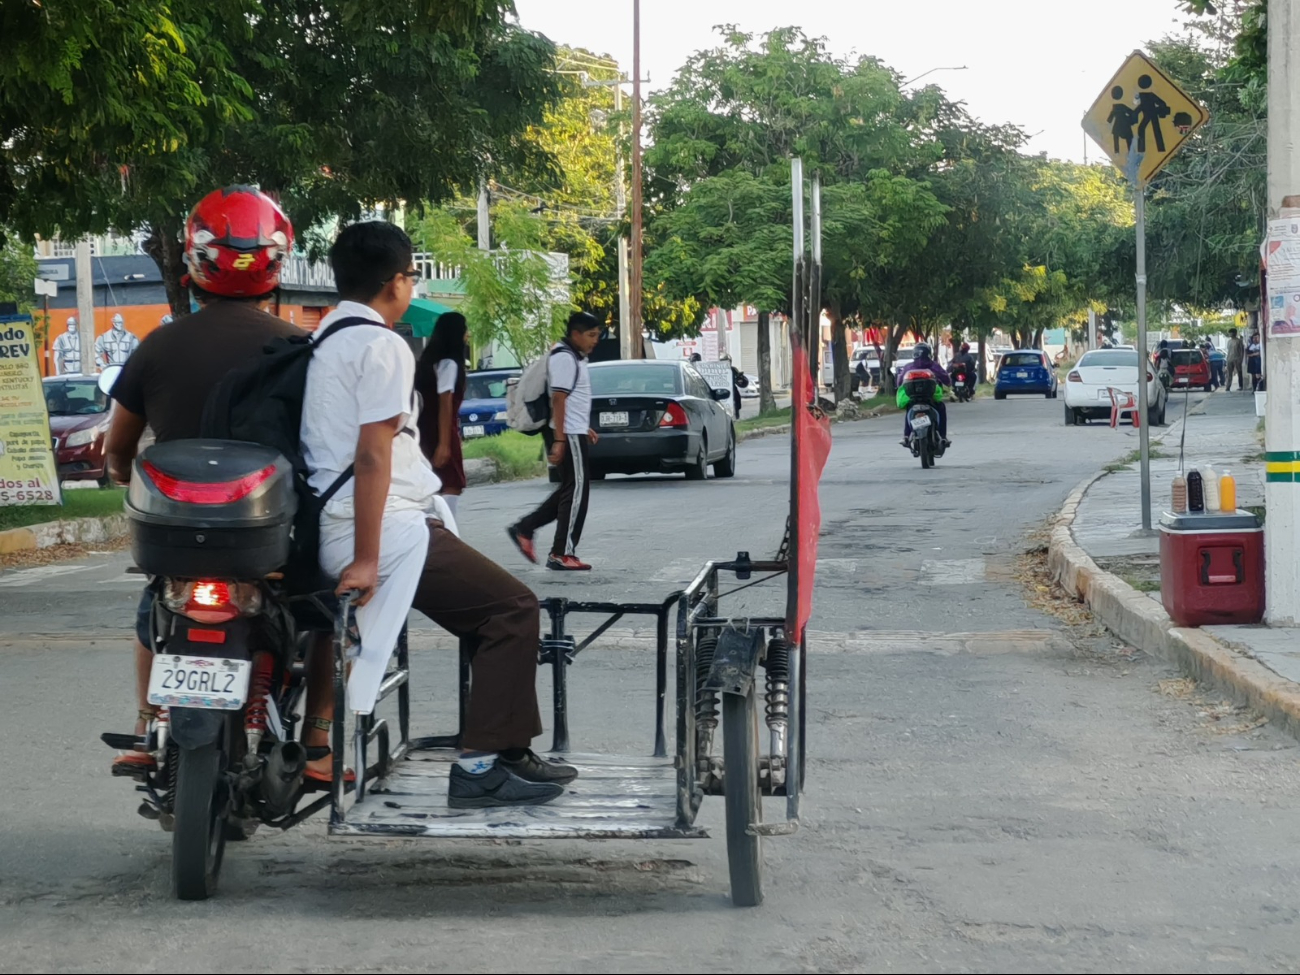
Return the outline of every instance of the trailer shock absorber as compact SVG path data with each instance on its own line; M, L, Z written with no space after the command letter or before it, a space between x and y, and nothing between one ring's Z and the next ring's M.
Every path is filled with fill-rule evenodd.
M697 756L704 759L710 754L714 733L718 725L720 708L717 690L705 687L710 675L718 641L717 632L707 631L696 642L696 690L695 703Z
M776 785L783 780L786 757L790 694L790 643L783 637L777 636L769 641L764 662L766 679L765 719L770 732L772 784Z
M259 747L266 730L268 722L268 712L267 701L271 688L274 670L274 660L271 654L263 652L254 655L245 715L245 726L248 754L254 756L258 754Z

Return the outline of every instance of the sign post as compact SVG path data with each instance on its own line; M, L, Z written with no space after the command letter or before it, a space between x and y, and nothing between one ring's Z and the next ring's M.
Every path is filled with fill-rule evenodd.
M1150 369L1146 314L1145 193L1147 185L1200 126L1208 120L1208 112L1143 54L1135 50L1121 66L1083 118L1082 127L1132 184L1134 193L1136 246L1135 278L1136 284L1140 466L1142 527L1146 532L1152 529L1148 384L1146 374Z

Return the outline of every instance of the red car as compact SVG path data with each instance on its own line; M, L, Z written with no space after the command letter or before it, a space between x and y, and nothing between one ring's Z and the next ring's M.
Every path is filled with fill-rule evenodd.
M1208 360L1200 349L1176 349L1171 352L1171 362L1172 388L1189 388L1200 386L1207 392L1212 391L1211 370Z
M105 445L109 422L110 399L99 388L95 377L63 376L44 379L44 386L59 480L93 480L104 486L108 485Z

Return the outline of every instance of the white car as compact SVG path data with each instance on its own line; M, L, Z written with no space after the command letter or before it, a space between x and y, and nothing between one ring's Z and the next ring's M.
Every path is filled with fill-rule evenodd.
M760 385L758 377L752 374L745 373L744 375L749 385L740 388L741 399L758 398L760 394Z
M1138 392L1138 356L1136 350L1116 349L1102 349L1086 352L1069 373L1063 387L1065 425L1086 424L1090 418L1110 418L1112 406L1109 388L1129 393L1136 399ZM1148 419L1151 426L1164 425L1168 393L1150 365L1145 364L1148 401Z

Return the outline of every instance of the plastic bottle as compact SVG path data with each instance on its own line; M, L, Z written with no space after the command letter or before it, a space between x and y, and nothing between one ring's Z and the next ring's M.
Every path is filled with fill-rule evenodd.
M1188 488L1187 481L1181 472L1173 478L1172 493L1172 511L1177 514L1186 513L1188 506Z
M1188 507L1191 512L1203 512L1205 509L1203 483L1201 472L1193 468L1187 476Z
M1214 513L1220 511L1219 482L1219 477L1211 465L1207 465L1201 469L1204 495L1204 510L1208 513Z
M1226 468L1220 480L1220 510L1225 513L1235 513L1237 508L1236 501L1236 480Z

